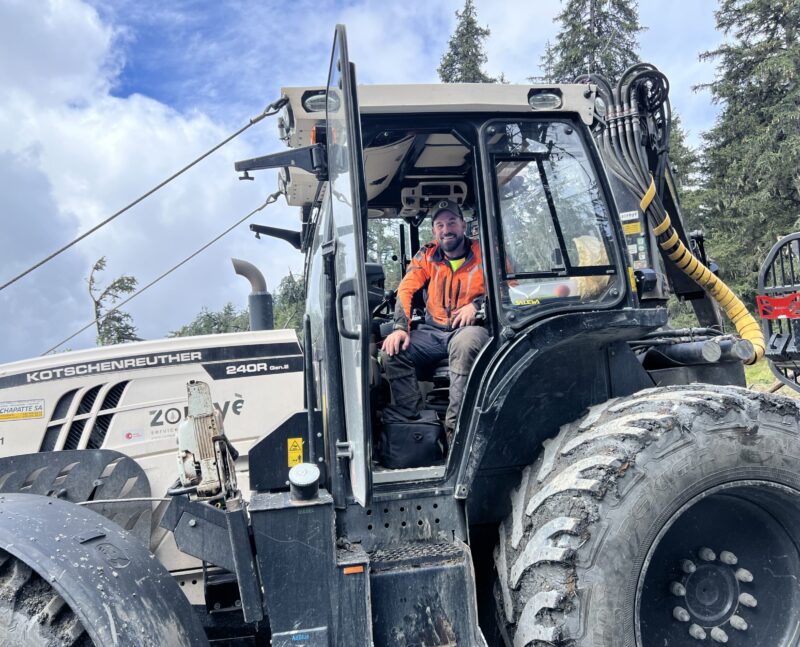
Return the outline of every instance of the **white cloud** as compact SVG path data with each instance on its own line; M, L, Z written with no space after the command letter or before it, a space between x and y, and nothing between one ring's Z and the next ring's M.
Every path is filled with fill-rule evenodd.
M38 105L82 101L107 88L109 77L121 62L108 54L114 35L113 29L101 23L96 12L84 3L77 0L51 0L43 2L30 2L23 0L6 0L0 4L0 86L35 98Z
M49 47L26 49L27 66L38 82L13 69L3 68L6 84L0 92L0 159L3 168L2 215L4 225L2 279L9 277L103 219L225 137L230 131L198 111L183 114L141 94L120 98L108 94L114 78L109 62L117 58L111 28L102 24L93 10L77 2L53 2L42 13L28 12L15 5L14 23L3 22L2 32L14 32L21 43L54 29L62 41L88 44L86 55L58 57ZM88 321L91 310L84 279L96 258L108 256L107 280L123 273L135 275L142 285L185 257L262 201L276 183L260 176L258 183L239 183L233 170L233 160L263 154L264 139L273 140L272 125L265 122L254 127L251 135L222 150L64 255L0 293L4 315L0 321L0 361L38 354ZM248 284L234 277L226 257L243 256L260 264L273 287L289 268L300 269L302 260L278 241L256 242L244 226L128 307L144 337L159 337L187 322L205 305L217 309L227 301L244 304ZM294 226L297 218L289 209L277 207L259 218ZM93 335L86 333L68 347L91 344Z

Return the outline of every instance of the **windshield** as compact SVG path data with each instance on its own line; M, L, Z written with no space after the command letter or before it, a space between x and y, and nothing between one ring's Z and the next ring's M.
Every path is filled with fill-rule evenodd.
M501 303L505 311L526 314L565 303L614 302L621 292L621 279L617 267L607 207L598 180L582 139L572 124L564 121L520 121L493 122L485 131L490 163L494 171L494 189L499 212L502 243L501 284Z

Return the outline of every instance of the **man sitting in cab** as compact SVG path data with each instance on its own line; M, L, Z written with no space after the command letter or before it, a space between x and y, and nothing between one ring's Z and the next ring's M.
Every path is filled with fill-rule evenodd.
M488 342L489 335L478 316L485 298L485 289L479 242L465 236L467 227L460 206L449 199L436 203L431 212L434 241L422 247L413 258L398 288L393 331L383 342L383 363L397 411L411 419L418 417L423 402L416 374L430 372L442 359L449 358L450 385L449 402L445 422L448 440L452 438L470 369L481 348ZM424 322L410 330L412 299L416 293L426 289L426 314Z

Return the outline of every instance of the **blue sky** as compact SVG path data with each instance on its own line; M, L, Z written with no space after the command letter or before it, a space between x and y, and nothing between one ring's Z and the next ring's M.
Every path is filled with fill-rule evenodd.
M350 53L361 83L437 82L436 69L454 27L461 0L402 1L384 0L263 2L230 0L1 0L0 19L0 283L120 208L236 129L279 95L281 86L324 84L335 23L347 24ZM107 279L127 272L144 284L201 246L262 201L275 187L275 176L262 172L254 183L237 182L233 161L279 150L273 121L267 120L163 190L43 268L0 293L0 363L38 355L92 319L85 279L95 259L108 256ZM302 258L284 242L253 238L245 225L128 306L143 338L158 338L192 320L203 306L218 310L227 302L245 305L248 283L232 274L229 258L236 255L260 266L271 288L289 271L302 271ZM707 92L692 93L692 86L713 79L713 64L698 61L698 52L715 48L723 39L715 30L712 0L673 0L666 11L663 2L640 0L640 18L649 29L640 37L642 58L659 66L671 80L673 107L680 113L694 145L717 115ZM518 83L539 72L538 64L546 42L558 33L553 19L561 7L559 0L476 1L479 19L493 31L487 42L488 72ZM295 228L297 211L279 203L252 221ZM75 349L94 345L91 330L65 345Z

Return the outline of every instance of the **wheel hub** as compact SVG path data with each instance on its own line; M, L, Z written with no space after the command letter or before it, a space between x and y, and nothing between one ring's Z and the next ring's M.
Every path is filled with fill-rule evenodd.
M728 643L728 632L732 629L736 631L746 631L749 625L745 617L747 609L757 606L757 600L752 594L742 589L742 585L752 585L753 577L750 572L737 566L739 560L732 551L722 551L719 556L709 547L701 547L691 559L683 559L680 563L681 577L670 582L670 592L678 604L673 609L672 616L677 623L689 623L689 635L698 640L705 640L709 634L713 642Z

